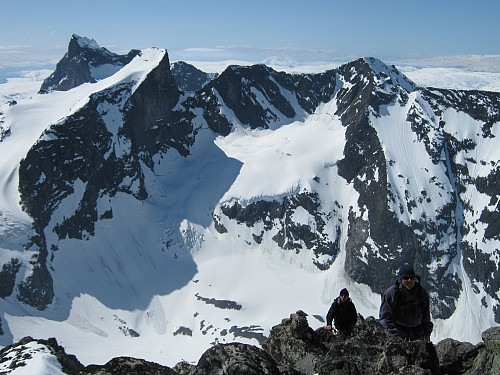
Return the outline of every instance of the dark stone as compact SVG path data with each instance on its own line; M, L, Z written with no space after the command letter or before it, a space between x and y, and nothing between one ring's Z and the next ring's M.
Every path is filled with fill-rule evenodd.
M287 369L292 368L300 374L317 374L321 375L338 374L391 374L411 370L415 373L430 374L439 374L439 363L434 347L424 341L406 342L399 341L392 336L372 317L365 319L360 315L352 334L348 339L339 333L334 333L323 328L313 331L309 327L304 313L297 312L277 326L273 327L269 338L262 346L275 360L281 368Z
M471 368L474 360L478 353L478 348L470 343L466 342L460 342L456 340L448 338L438 343L436 349L439 360L441 373L444 374L463 374L467 370Z
M4 298L12 294L15 283L16 276L22 263L16 258L12 258L8 263L3 264L2 268L0 272L0 298Z
M218 344L207 350L201 357L192 375L229 375L233 374L244 375L279 375L280 373L276 364L270 356L265 352L257 347L240 343L231 343L229 344Z
M220 206L221 213L230 219L235 220L239 224L244 224L248 228L253 228L256 223L263 223L265 231L252 234L255 242L261 243L266 231L274 230L278 225L278 232L272 238L282 250L293 250L298 253L302 249L312 250L315 255L330 255L331 259L321 262L314 260L315 265L320 269L328 269L335 259L340 250L340 226L336 227L335 240L331 241L326 226L327 220L338 212L324 212L320 210L321 205L318 193L304 191L289 197L285 197L280 201L261 200L250 203L244 207L237 201L229 205L224 204ZM315 224L314 228L308 225L296 223L292 220L294 212L300 208L306 210L314 220ZM214 215L214 223L220 220L219 215Z
M183 361L176 364L173 368L173 369L177 374L182 375L193 375L195 370L196 370L196 365L191 364Z
M262 333L263 329L262 327L255 325L251 326L242 326L244 327L232 326L229 330L229 332L232 333L235 338L239 337L244 338L250 339L254 339L261 344L268 338Z
M287 369L294 368L304 373L313 373L315 358L328 352L327 346L322 343L318 334L310 328L307 322L307 314L299 310L296 314L291 314L289 318L282 320L281 324L273 327L270 334L269 338L262 344L262 348L274 359L281 369Z
M219 300L212 298L207 298L199 296L198 293L196 294L197 300L205 302L206 304L210 304L220 309L222 309L241 310L242 306L236 302L235 301L223 300Z
M112 359L104 365L89 365L78 374L83 375L142 375L146 374L151 375L178 375L178 373L171 368L141 359L126 357L118 357Z

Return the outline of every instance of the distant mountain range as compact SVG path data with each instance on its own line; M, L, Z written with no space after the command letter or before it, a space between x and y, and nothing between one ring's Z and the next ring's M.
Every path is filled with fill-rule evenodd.
M430 293L436 340L447 337L476 341L483 330L500 322L500 272L499 147L500 93L419 87L395 68L369 56L319 74L286 74L264 65L230 66L220 74L208 74L184 62L170 63L166 50L153 48L117 56L91 40L73 34L67 52L33 98L2 107L0 119L0 217L0 293L1 345L7 345L27 335L39 338L54 337L86 364L130 353L161 363L174 363L183 358L197 358L211 343L235 341L262 342L278 318L300 308L316 317L318 326L337 292L346 285L361 314L377 316L381 292L393 283L398 267L405 262L412 263Z

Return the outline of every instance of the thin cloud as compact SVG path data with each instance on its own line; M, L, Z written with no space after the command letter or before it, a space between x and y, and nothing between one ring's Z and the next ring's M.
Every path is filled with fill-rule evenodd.
M18 68L46 68L49 66L54 65L64 56L65 50L62 48L37 48L25 45L20 45L16 46L0 46L0 69L7 69L12 70Z
M252 61L262 61L270 58L281 59L292 59L298 62L325 61L334 61L353 59L360 56L354 56L350 54L334 50L325 50L303 49L287 47L281 48L261 48L245 46L217 46L212 48L196 47L168 50L169 54L173 59L182 60L191 59L206 60L226 59Z
M500 73L500 55L458 55L456 56L441 56L421 58L403 59L399 60L397 64L409 66L414 65L420 67L437 68L435 67L456 68L472 72L481 72Z

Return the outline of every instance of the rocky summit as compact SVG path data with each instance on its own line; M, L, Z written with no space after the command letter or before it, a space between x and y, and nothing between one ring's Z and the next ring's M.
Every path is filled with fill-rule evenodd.
M483 342L476 345L451 339L445 339L436 345L420 340L408 342L400 341L389 334L374 317L364 319L361 314L350 338L339 333L321 328L314 330L309 326L306 313L298 311L271 329L270 335L260 347L237 342L214 345L203 354L196 365L181 361L172 368L141 359L126 357L116 357L104 364L83 366L75 356L67 354L55 339L41 340L26 337L0 351L0 374L16 373L17 369L29 369L35 375L43 362L50 363L54 370L50 374L85 375L245 375L342 375L347 374L370 375L381 374L404 375L435 375L440 374L491 375L500 373L500 327L493 327L482 333Z
M136 50L131 50L127 55L119 55L111 52L105 48L100 46L93 40L73 34L68 47L68 51L58 63L55 70L43 83L40 89L40 93L46 93L53 90L60 91L66 91L85 83L94 82L112 75L125 65L129 63L140 51Z

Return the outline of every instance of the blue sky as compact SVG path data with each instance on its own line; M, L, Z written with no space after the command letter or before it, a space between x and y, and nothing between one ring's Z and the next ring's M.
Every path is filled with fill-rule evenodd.
M338 1L334 0L284 1L280 0L254 1L224 0L203 1L199 0L156 1L150 0L89 0L81 1L65 0L0 0L0 69L19 64L32 65L58 61L65 53L70 38L73 33L95 39L99 45L120 53L134 48L139 49L155 46L167 49L171 59L212 61L234 59L246 61L260 61L272 56L307 61L322 61L364 56L374 56L386 60L440 56L467 55L500 55L500 1L496 0L377 0Z

